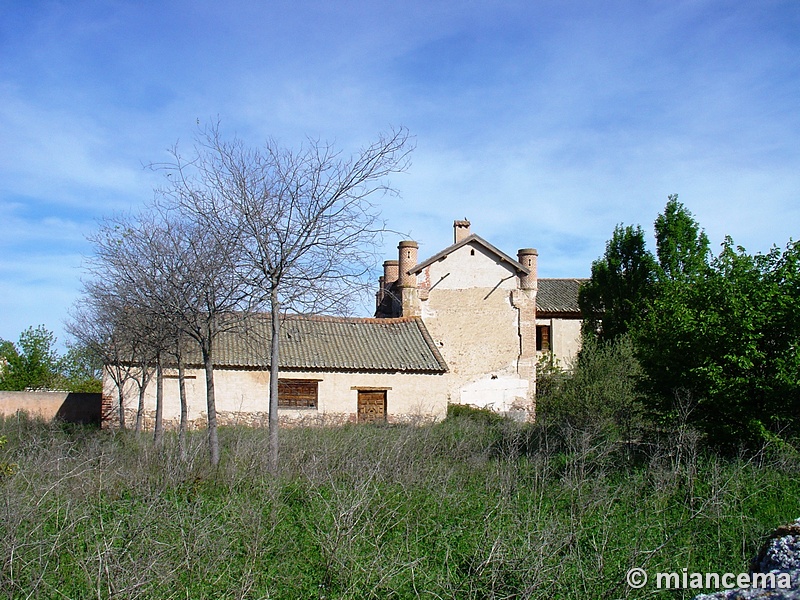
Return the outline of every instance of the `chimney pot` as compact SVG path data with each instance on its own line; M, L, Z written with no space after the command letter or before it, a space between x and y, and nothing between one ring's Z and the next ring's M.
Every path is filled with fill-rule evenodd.
M538 286L537 264L538 260L538 252L535 248L518 249L518 262L528 269L531 272L527 275L520 275L519 280L519 288L525 290L536 290Z
M400 287L416 287L416 275L407 273L417 264L418 249L418 245L416 241L406 240L400 242L398 246L399 254L398 269L399 267L399 283Z
M466 219L460 220L455 220L453 225L454 229L454 244L459 242L470 235L470 221Z
M385 289L389 289L393 283L397 281L399 276L399 264L397 260L386 260L383 264L384 273L382 278L383 288Z

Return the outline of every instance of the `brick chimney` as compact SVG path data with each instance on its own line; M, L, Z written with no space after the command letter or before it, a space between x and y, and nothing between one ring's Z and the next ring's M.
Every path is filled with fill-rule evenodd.
M528 399L531 403L530 407L533 411L536 386L536 297L538 285L537 265L538 250L531 248L517 250L518 262L530 271L528 275L520 274L518 278L518 289L512 293L513 305L519 309L519 319L518 323L520 340L520 352L517 362L517 373L529 382Z
M384 276L379 276L379 283L378 290L375 295L376 297L376 313L379 311L385 295Z
M537 290L538 286L537 272L538 250L531 248L518 250L518 262L530 270L530 274L519 277L518 288L525 290Z
M399 262L396 260L388 260L383 263L384 274L382 279L383 281L383 291L387 290L398 280L399 272Z
M453 225L454 229L454 244L459 242L471 234L470 227L470 222L466 218L463 220L455 220Z
M395 312L399 312L400 308L399 301L395 300L396 296L391 293L391 288L398 281L399 273L399 264L398 260L388 260L383 262L383 274L379 278L379 286L376 295L376 316L381 317L388 317L395 316ZM389 296L388 304L386 301Z
M401 288L412 287L416 287L416 276L408 272L417 264L418 250L418 245L416 241L406 240L400 242L398 246L399 256L398 266L399 272L399 284Z
M398 281L401 289L402 316L418 316L420 312L416 275L408 272L417 264L418 252L418 244L414 241L406 240L400 242L398 246L399 256L398 266L399 270L399 277Z

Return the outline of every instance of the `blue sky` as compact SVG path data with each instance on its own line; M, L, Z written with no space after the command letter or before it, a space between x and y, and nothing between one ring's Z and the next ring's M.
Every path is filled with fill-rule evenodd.
M427 257L452 242L452 219L469 217L474 231L512 255L521 247L537 247L541 277L586 277L617 223L640 224L648 230L670 193L678 193L717 247L726 234L753 253L798 237L800 221L800 1L739 1L522 2L352 1L77 1L0 0L0 337L13 340L29 325L45 324L64 342L63 322L80 289L81 264L90 247L85 239L103 215L131 209L150 199L160 177L141 165L166 159L168 146L191 143L197 121L221 120L223 132L257 145L269 136L294 147L308 135L332 142L351 153L391 126L406 125L417 140L410 171L392 178L402 197L385 200L382 212L390 227L420 241L420 256ZM386 259L394 256L399 235L386 239Z

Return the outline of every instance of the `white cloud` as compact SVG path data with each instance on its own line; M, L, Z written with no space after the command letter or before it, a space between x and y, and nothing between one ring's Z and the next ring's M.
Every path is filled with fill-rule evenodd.
M41 198L48 202L61 203L77 208L110 208L114 206L126 206L132 199L148 193L149 177L124 145L119 144L128 138L122 130L109 130L91 119L62 110L33 105L23 100L6 85L0 88L0 133L4 139L14 141L0 146L0 173L3 177L2 185L6 193Z
M511 254L524 245L539 247L543 276L585 275L618 222L650 226L670 193L678 193L716 244L727 234L754 252L797 235L800 165L797 61L800 8L793 3L729 6L713 1L668 3L469 3L455 9L451 2L372 3L358 2L167 3L154 12L129 3L62 9L50 4L9 15L0 84L0 248L5 254L0 273L7 327L34 325L25 306L53 306L74 296L78 278L64 275L63 266L86 248L83 238L97 216L148 200L160 176L141 169L141 162L162 160L171 143L190 144L195 120L220 117L223 129L256 144L269 135L294 146L307 134L335 142L348 153L391 125L407 125L418 141L411 171L393 178L403 197L384 201L389 226L405 234L387 239L386 258L393 256L398 239L409 234L421 243L421 255L430 255L452 241L452 219L469 217L475 231Z

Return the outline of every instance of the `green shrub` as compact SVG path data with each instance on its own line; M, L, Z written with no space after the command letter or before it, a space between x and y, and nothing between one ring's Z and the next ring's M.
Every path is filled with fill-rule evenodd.
M565 383L569 380L570 374L569 370L562 365L558 358L551 352L543 352L537 362L536 369L536 396L539 400L558 395L563 390Z
M586 339L571 374L563 380L559 387L539 400L536 413L546 425L585 431L593 431L614 440L627 441L634 439L639 435L643 421L643 407L638 387L643 373L634 354L634 348L628 336L621 336L612 342L603 342L590 337Z
M462 404L448 404L446 419L468 419L477 422L487 424L497 424L509 420L502 415L487 408L480 408L475 406Z

